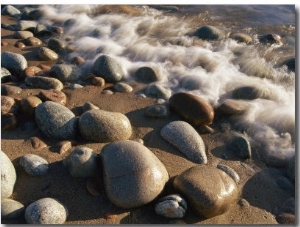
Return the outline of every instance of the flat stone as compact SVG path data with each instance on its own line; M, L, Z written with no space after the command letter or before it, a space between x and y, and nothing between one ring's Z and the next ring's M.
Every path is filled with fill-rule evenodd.
M15 168L8 156L1 150L0 155L0 159L1 163L0 168L1 166L1 201L4 199L8 198L13 192L17 177L16 173Z
M38 23L36 21L26 20L20 20L18 23L17 27L19 31L23 31L25 30L30 31L34 31L34 30Z
M27 61L25 57L22 55L17 53L7 52L9 51L5 51L1 53L1 67L3 67L7 69L12 73L16 73L17 75L22 73L24 69L28 67Z
M35 109L38 105L42 103L42 100L35 96L29 96L21 100L20 104L22 112L29 116L33 116L35 111Z
M100 155L102 162L104 183L107 195L111 202L117 206L123 208L132 208L144 205L154 200L163 190L166 182L168 181L169 177L167 170L158 158L145 146L135 141L124 140L122 141L115 142L105 145L101 151Z
M232 91L232 96L234 99L238 99L253 100L259 98L273 100L278 98L278 96L275 90L272 90L266 87L258 86L242 86L237 88Z
M217 109L217 111L219 114L226 115L239 115L245 112L250 106L249 102L244 100L237 100L231 99L227 99L223 101Z
M39 97L44 101L52 101L58 103L62 105L66 105L67 101L67 96L61 91L54 89L50 89L48 90L43 90L39 93Z
M58 55L57 53L50 49L46 47L41 47L39 48L37 53L40 59L46 61L53 61L57 60L59 56Z
M205 145L201 137L197 132L191 125L186 122L182 121L173 121L162 128L160 133L163 138L168 142L175 147L187 157L190 161L201 164L207 164L207 157L205 151Z
M64 86L63 85L61 81L55 78L39 76L35 76L31 77L26 77L25 81L27 85L28 85L34 88L47 89L51 89L62 90Z
M25 208L23 204L15 200L9 199L5 199L1 200L1 219L12 219L17 218L24 214Z
M19 162L20 164L24 169L30 176L41 176L47 173L49 168L49 165L47 161L43 158L37 155L31 154L27 154L20 157Z

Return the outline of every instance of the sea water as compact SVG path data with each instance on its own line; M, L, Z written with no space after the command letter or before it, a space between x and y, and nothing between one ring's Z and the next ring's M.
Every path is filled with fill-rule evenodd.
M205 99L216 109L225 99L230 98L234 89L243 86L253 86L270 92L267 99L259 98L252 100L248 100L249 106L244 113L231 119L231 126L233 130L242 131L269 153L279 153L289 158L295 154L295 72L281 64L285 59L295 56L295 5L180 5L176 6L144 5L134 5L127 10L115 8L103 10L105 6L99 5L40 5L43 15L39 22L50 25L68 25L65 29L64 37L68 37L69 43L75 46L77 51L66 56L69 60L78 55L84 58L86 62L81 68L86 73L90 71L94 62L100 55L105 54L111 56L120 63L125 74L125 80L130 81L134 80L133 74L139 67L148 66L156 69L163 78L155 83L165 88L170 95L179 92L188 92L200 96ZM213 25L228 34L232 32L241 32L249 35L254 39L251 44L240 43L232 39L227 38L215 41L206 41L190 35L203 25ZM268 34L277 34L281 36L282 44L263 44L259 42L259 36Z

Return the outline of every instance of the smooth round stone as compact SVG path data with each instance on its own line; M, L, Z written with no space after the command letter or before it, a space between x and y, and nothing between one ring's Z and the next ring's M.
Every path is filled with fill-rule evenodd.
M160 85L155 84L151 84L151 85L147 87L146 92L146 94L152 97L159 99L168 99L171 95L171 94L170 90L167 89Z
M243 33L230 33L229 38L236 40L238 42L244 43L248 44L252 42L252 38L248 35Z
M42 103L42 100L35 96L29 96L21 100L20 104L22 112L30 116L34 115L35 109L38 105Z
M238 184L240 180L240 178L236 171L229 167L229 166L223 164L219 164L218 163L217 168L223 171L229 175L235 182L236 183Z
M16 113L18 110L18 106L15 101L14 98L7 96L1 96L1 114L14 113Z
M1 114L1 130L5 131L6 130L12 130L18 127L18 120L15 114L11 113L7 113L5 114Z
M234 137L231 142L228 143L227 147L232 151L239 157L243 159L247 159L251 158L252 154L251 150L251 146L249 141L244 135L240 134L235 134Z
M55 38L51 38L48 42L48 48L49 48L56 52L56 53L60 53L61 52L65 49L66 45L65 42L59 39Z
M35 29L34 32L35 35L40 36L48 34L52 34L51 33L46 26L42 24L38 24Z
M107 195L111 202L117 206L123 208L132 208L144 205L154 200L162 191L169 178L168 172L165 167L157 157L145 146L135 141L124 140L122 141L115 142L105 145L101 151L100 156L102 161L104 182Z
M11 72L13 73L20 74L22 73L24 69L28 67L27 61L25 57L23 55L6 51L1 53L1 67L3 67L7 69Z
M34 76L32 77L26 77L25 80L26 84L34 88L47 89L51 89L62 90L64 86L63 85L61 81L55 78L39 76Z
M132 129L131 124L128 118L124 114L117 112L112 112L101 110L91 110L82 114L79 120L79 129L81 134L86 140L103 143L129 139L132 133Z
M120 64L113 58L109 56L105 55L101 55L101 56L97 58L93 65L93 73L97 76L102 77L105 81L109 83L113 83L117 82L123 78L124 74L123 70Z
M49 165L47 161L43 158L37 155L31 154L27 154L25 155L20 157L19 162L20 164L24 169L30 176L41 176L47 173L49 168Z
M282 44L281 39L281 38L279 35L275 34L265 34L267 35L262 35L257 38L259 38L259 42L263 43L264 44L268 44L266 43L272 44L276 44L280 45Z
M54 61L58 59L58 54L52 50L46 47L41 47L38 49L38 53L37 53L40 59L46 61Z
M28 77L35 76L40 76L38 75L42 74L42 69L38 67L34 66L31 66L27 67L24 71L24 75Z
M28 205L25 211L25 218L27 223L30 224L61 224L65 223L66 220L68 215L68 211L66 207L61 203L57 200L53 198L42 198Z
M205 145L201 137L197 132L191 125L186 122L182 121L173 121L162 128L160 133L163 138L168 142L175 147L187 157L190 161L201 164L207 164L207 157L205 151Z
M211 124L214 118L214 110L213 108L207 101L200 97L192 94L180 92L171 96L169 100L169 104L170 110L174 112L182 118L194 126L198 127L203 125L207 125Z
M1 200L1 218L4 219L11 219L20 217L24 213L25 209L24 205L21 203L17 201L10 199L5 199Z
M105 80L101 77L96 77L92 78L92 84L96 86L103 87L105 86Z
M132 92L133 88L129 85L123 82L119 82L115 84L114 85L114 89L118 92L123 92L128 93Z
M157 81L158 81L162 78L160 76L156 71L156 70L150 67L144 66L146 67L141 67L135 72L134 76L139 82L146 83L151 83Z
M243 87L239 87L233 90L232 93L233 98L238 99L254 100L255 99L260 98L272 100L276 99L278 96L276 92L267 88L256 86L241 86Z
M21 13L18 9L11 5L7 5L3 7L1 11L1 14L6 15L15 16L21 14Z
M188 169L179 175L175 177L173 184L176 190L178 190L184 197L187 201L189 205L189 207L193 207L196 212L200 215L206 218L210 218L224 213L229 210L231 205L237 201L238 197L238 190L236 184L233 179L224 172L216 168L204 165L197 165Z
M1 95L14 95L19 94L23 91L22 90L21 88L16 86L8 85L4 84L6 85L1 85Z
M81 76L81 71L78 67L65 64L59 64L53 66L50 71L50 76L54 77L58 79L63 82L75 82L79 80Z
M61 91L54 89L50 89L48 90L43 90L39 93L39 97L44 101L52 101L58 103L62 105L66 105L67 99L66 94Z
M87 147L81 147L74 150L63 160L63 164L67 167L70 174L74 177L89 177L95 175L97 171L97 165L98 161L96 153L93 152L93 150Z
M13 45L16 47L20 49L22 49L26 47L26 46L22 41L18 41Z
M151 106L146 109L145 112L145 116L155 118L164 118L168 116L169 114L168 109L165 105L161 105L160 104L152 106Z
M33 37L33 33L29 31L15 31L13 35L14 35L14 38L21 39L26 39L30 37Z
M156 204L155 205L155 212L158 214L168 218L180 218L184 217L185 213L187 209L187 204L184 198L177 194L173 194L173 195L166 196L158 200Z
M20 20L18 23L17 27L19 31L23 31L25 30L30 31L34 31L34 30L38 23L36 21L26 20Z
M82 111L85 112L91 110L99 110L100 108L99 107L95 105L90 102L86 102L82 107Z
M17 176L16 173L14 166L8 156L2 151L0 152L1 170L1 200L2 200L9 197L13 193L14 185L15 185Z
M76 65L83 65L85 63L85 59L79 56L77 56L73 58L71 62Z
M77 135L78 121L75 117L74 113L64 106L60 104L50 101L46 101L38 106L35 110L35 118L38 128L46 135L51 138L62 140L74 139Z
M206 25L199 28L199 29L195 31L194 35L202 39L207 40L216 40L224 38L225 36L224 32L213 26Z
M226 99L226 100L221 103L221 104L217 109L217 110L219 114L228 115L239 115L245 112L250 106L249 102L242 100Z

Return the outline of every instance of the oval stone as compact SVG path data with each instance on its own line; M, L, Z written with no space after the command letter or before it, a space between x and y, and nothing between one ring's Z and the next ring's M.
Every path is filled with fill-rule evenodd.
M51 38L48 42L48 48L50 48L51 49L57 53L59 53L65 49L66 45L64 41L54 38Z
M194 35L202 39L207 40L216 40L224 38L225 36L224 32L213 26L207 25L200 27L199 29L195 31Z
M121 82L119 82L114 85L114 89L118 92L128 92L126 93L132 92L133 88L129 85L127 83Z
M1 96L1 114L13 113L17 113L18 110L18 106L14 99L14 98L7 96Z
M224 115L238 115L244 113L250 106L249 102L244 100L239 100L229 99L224 100L221 104L217 109L218 113Z
M14 53L6 51L1 53L1 67L3 67L9 70L10 72L18 74L21 74L26 67L28 66L26 58L22 55L17 53Z
M58 79L63 82L75 82L80 79L81 75L81 71L78 67L65 64L58 64L60 65L55 65L51 68L50 72L50 76L54 77Z
M168 173L165 167L157 157L145 146L135 141L124 140L122 141L114 142L104 146L100 154L102 160L103 170L103 176L107 195L111 202L117 206L123 208L132 208L144 205L154 200L163 190L166 182L168 181L169 177Z
M30 224L61 224L65 223L66 220L68 215L68 211L64 205L57 200L52 198L43 198L29 204L25 211L25 218L27 223Z
M34 88L47 89L51 89L62 90L64 86L61 81L55 78L39 76L34 76L30 77L26 77L25 79L25 83Z
M31 66L27 67L24 71L24 75L28 77L33 76L38 76L42 74L42 69L38 67L34 66Z
M58 54L52 50L46 47L40 47L38 50L38 55L41 60L48 61L54 61L58 59Z
M216 168L204 165L197 165L188 169L179 175L175 177L173 184L176 190L177 190L184 196L188 203L189 207L193 207L198 214L206 218L210 218L224 213L229 210L231 205L235 202L237 202L238 196L238 190L236 184L233 179L224 172Z
M18 9L11 5L7 5L3 7L1 11L1 14L5 15L16 16L22 13L18 10Z
M123 78L124 74L124 73L120 64L113 58L109 56L105 55L101 55L101 56L97 58L97 59L93 65L93 73L97 76L102 77L106 82L113 83L117 82Z
M1 200L10 197L13 192L13 191L17 176L16 173L14 166L8 156L2 151L0 152L1 170Z
M42 44L42 41L39 39L35 37L28 37L28 38L24 40L25 45L30 46L38 46Z
M205 145L201 137L197 132L191 125L186 122L182 121L173 121L162 128L160 133L162 137L186 156L190 161L201 164L207 164L207 157L205 151Z
M20 157L19 162L20 164L24 169L30 176L40 176L45 174L48 172L49 166L48 162L43 158L37 155L31 154L27 154L25 155Z
M42 99L41 101L38 97L34 96L29 96L21 100L20 104L22 112L30 116L33 115L34 115L35 109L38 105L42 103Z
M35 118L38 128L46 135L51 138L62 140L74 139L77 134L78 125L78 121L75 117L74 113L64 106L60 104L50 101L46 101L38 106L35 110Z
M112 112L101 110L91 110L82 114L79 120L79 129L82 136L86 139L90 141L101 142L101 143L110 142L129 139L132 133L132 129L131 124L128 118L124 114L116 112Z
M276 100L278 96L277 92L266 87L256 86L242 86L233 90L232 93L233 98L238 99L254 100L255 99L260 98L272 100Z
M161 80L159 75L156 71L156 70L150 67L144 66L146 67L141 67L136 71L134 75L136 79L140 82L145 83L150 83Z
M24 205L21 203L17 201L10 199L4 199L2 200L1 201L1 218L4 219L11 219L16 218L20 216L24 213L25 209Z
M26 39L30 37L33 37L33 33L29 31L15 31L14 34L13 34L16 39Z
M252 38L248 35L243 33L230 33L229 38L236 40L238 42L242 42L248 44L252 42Z
M213 108L207 101L200 97L192 94L180 92L171 96L169 100L169 104L170 110L174 112L184 119L185 120L194 126L199 127L197 126L207 125L211 124L214 118L214 110Z

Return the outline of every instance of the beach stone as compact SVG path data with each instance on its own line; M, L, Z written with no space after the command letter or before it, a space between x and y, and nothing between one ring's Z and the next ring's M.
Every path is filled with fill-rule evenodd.
M39 76L35 76L31 77L26 77L25 81L27 85L28 85L34 88L47 89L52 89L59 90L59 91L63 89L64 86L63 85L61 81L55 78Z
M1 46L7 46L9 43L5 41L1 41Z
M30 137L30 143L33 149L36 150L40 150L46 147L47 147L47 143L46 145L42 140L37 137Z
M73 90L75 89L79 89L85 87L79 84L74 83L76 84L72 84L68 87Z
M22 55L17 53L7 52L9 51L5 51L1 53L1 67L3 67L7 69L12 73L21 74L25 68L29 67L28 66L26 58Z
M4 84L6 85L1 85L1 95L14 95L19 94L23 91L22 90L21 88L16 86L8 85Z
M0 154L1 168L1 201L4 199L8 198L13 192L14 186L16 182L17 175L16 174L15 168L8 156L1 150Z
M85 63L85 59L79 56L77 56L73 58L71 62L76 65L83 65Z
M51 69L51 66L44 64L40 63L42 64L39 64L39 66L42 70L44 73L49 73Z
M13 35L15 37L13 38L20 39L26 39L30 37L33 37L33 33L29 31L15 31Z
M3 7L1 11L1 14L5 15L16 16L22 13L18 10L18 9L11 5L7 5Z
M295 225L296 221L295 215L293 214L286 213L282 213L276 216L276 221L280 224L291 225Z
M238 42L244 43L248 44L252 42L252 38L248 35L243 33L230 33L229 38L236 40Z
M39 48L37 53L40 59L46 61L53 61L57 60L59 56L58 55L57 53L50 49L46 47L41 47Z
M275 91L269 89L264 87L252 86L242 86L233 90L232 93L233 98L238 99L254 100L255 99L260 98L274 100L272 99L277 98L277 95Z
M114 83L117 82L123 78L124 74L123 70L120 64L113 58L109 56L105 55L100 55L102 56L98 57L96 61L94 62L92 70L95 75L103 78L106 82L110 83Z
M38 24L35 29L34 32L35 35L37 36L41 36L49 34L50 36L51 32L50 30L49 32L49 30L46 26L42 24Z
M51 26L50 29L52 33L57 34L59 35L64 34L64 28L60 26Z
M200 97L192 94L180 92L175 94L170 97L169 102L169 107L171 111L172 111L188 122L192 125L196 127L202 126L203 125L207 125L211 124L214 118L214 110L210 104L207 101Z
M56 53L60 53L65 50L66 45L64 41L56 38L51 38L50 40L49 38L48 44L48 48L49 48L56 52Z
M232 151L240 158L244 159L248 159L252 157L251 146L249 140L244 135L237 133L233 135L234 137L231 142L228 143L227 147Z
M223 101L217 109L217 112L222 115L239 115L245 112L250 106L249 102L242 100L227 99Z
M146 67L141 67L135 72L134 76L139 82L146 83L150 83L158 81L162 78L161 77L156 71L156 70L150 67L144 66Z
M286 65L288 69L289 70L295 72L295 57L293 57L286 59L282 64L282 65Z
M90 110L82 114L79 120L79 129L81 134L86 140L103 143L129 139L132 133L132 129L131 124L128 118L124 114L117 112L113 112L102 110Z
M105 145L101 151L100 155L102 162L104 183L107 195L110 201L120 208L135 208L146 204L154 200L162 191L169 178L168 172L165 167L157 157L145 146L135 141L124 140L122 141L115 142Z
M98 167L98 163L97 154L93 152L93 150L87 147L79 147L81 148L77 148L70 153L63 161L63 164L67 167L70 174L74 177L89 177L94 176L97 172Z
M182 121L173 121L162 128L160 132L161 136L168 142L175 147L187 157L190 161L201 164L207 164L207 157L205 151L205 145L201 137L197 132L191 125L186 122Z
M35 37L30 37L28 38L23 41L25 44L25 45L30 46L38 46L42 44L42 41L39 39Z
M113 91L106 89L102 91L101 94L109 95L113 95L115 93Z
M35 76L39 76L43 74L43 73L42 69L36 66L31 66L27 67L24 71L24 75L27 77Z
M30 176L41 176L47 173L49 168L49 165L47 161L43 158L37 155L31 154L27 154L22 156L21 156L19 160L19 163Z
M79 80L81 76L81 70L76 66L69 65L65 64L59 64L53 66L50 71L50 76L58 79L63 82L75 82Z
M152 84L148 86L146 90L146 94L152 97L159 99L168 99L171 95L171 94L170 90L167 89L160 85L156 84Z
M6 130L12 130L18 127L18 120L15 114L11 113L7 113L5 114L1 114L1 130L5 131Z
M240 178L236 171L229 167L229 166L223 164L219 164L218 163L217 168L223 171L229 175L235 182L237 184L239 183L240 179Z
M221 170L214 167L203 165L197 165L188 169L175 177L173 184L174 188L186 199L190 207L194 208L197 213L203 217L210 218L224 213L230 209L230 206L238 200L238 191L237 186L233 179Z
M114 84L114 89L118 92L122 92L129 93L133 91L133 88L129 85L123 82L119 82Z
M70 141L64 140L66 141L60 141L51 147L51 149L55 152L60 153L58 154L63 154L67 152L72 146L72 142Z
M1 200L1 219L10 219L17 218L24 214L25 208L23 204L15 200L11 199L5 199Z
M91 110L99 110L100 108L99 107L95 105L90 102L86 102L82 107L82 111L85 112Z
M7 82L11 80L11 73L5 68L1 67L1 83L3 83Z
M26 115L33 116L35 111L35 109L38 105L42 103L42 100L35 96L29 96L27 97L22 99L20 103L21 108L22 112L26 114Z
M92 84L96 86L103 87L105 86L105 80L101 77L93 77L92 80Z
M68 215L68 211L66 207L60 202L57 200L53 198L42 198L28 205L25 211L25 218L27 223L30 224L61 224L65 223L66 220Z
M38 23L36 21L26 20L20 20L18 23L17 27L19 31L23 31L25 30L30 31L34 31L34 30Z
M158 214L168 218L180 218L184 217L185 213L187 209L187 203L184 198L177 194L172 194L159 199L156 203L155 206L155 212Z
M163 105L157 104L159 105L155 105L148 107L145 111L145 116L155 118L164 118L168 116L169 115L168 108L164 105Z
M17 113L18 111L18 106L14 99L14 98L7 96L1 96L1 115L9 113Z
M46 135L51 138L62 140L74 139L77 135L78 121L75 117L74 113L64 106L60 104L50 101L46 101L39 105L35 110L35 118L38 128Z
M52 101L58 103L62 105L66 105L67 100L67 96L61 91L54 89L50 89L48 90L44 90L40 91L39 96L43 101Z
M22 41L18 41L13 45L16 47L20 49L22 49L26 47L26 46Z
M200 27L199 29L195 31L194 36L196 36L202 39L207 40L218 40L224 38L225 36L224 32L213 26L207 25Z
M5 23L1 23L1 28L6 29L11 31L15 31L18 30L16 25L12 25Z
M279 35L275 34L265 34L267 35L262 35L258 37L260 43L266 44L270 43L268 44L275 44L282 45L281 37Z

